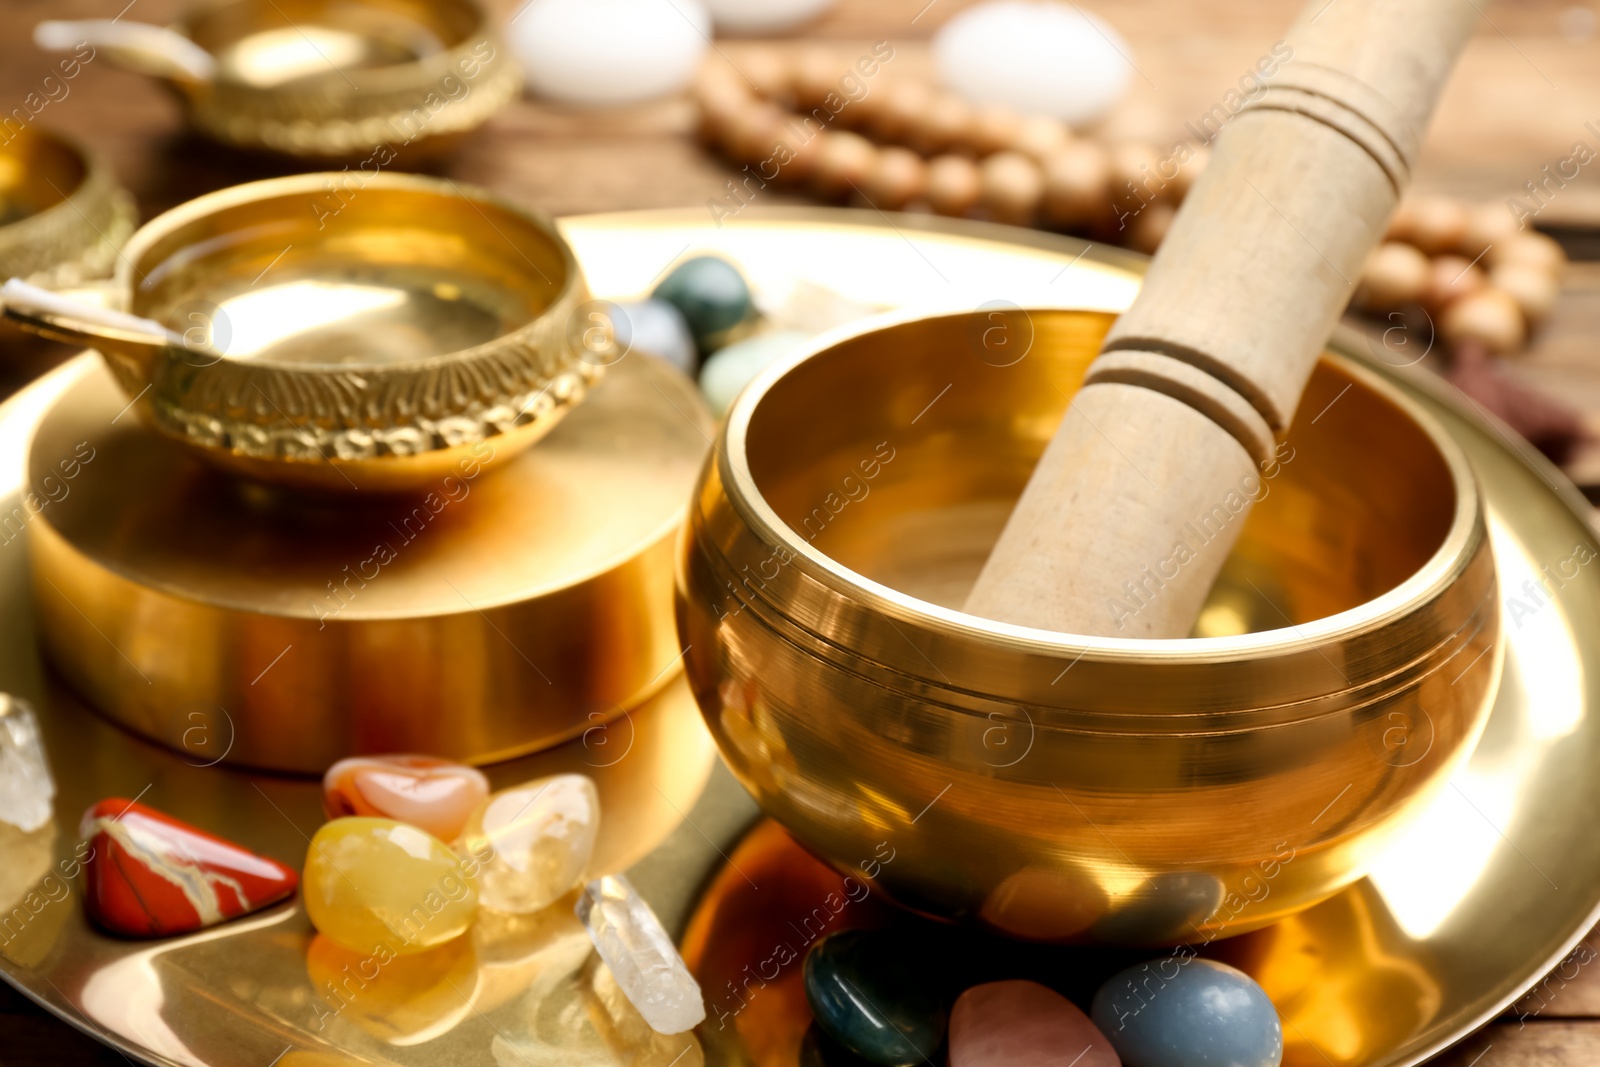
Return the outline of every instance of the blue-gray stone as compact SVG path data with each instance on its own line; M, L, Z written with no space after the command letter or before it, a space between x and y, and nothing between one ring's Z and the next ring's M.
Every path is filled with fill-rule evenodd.
M651 295L676 307L686 320L702 355L707 354L718 335L745 320L752 313L753 301L748 285L739 270L726 260L711 256L697 256L681 262L659 283Z
M1125 969L1106 981L1093 998L1091 1020L1107 1036L1126 1067L1278 1067L1284 1047L1278 1012L1259 985L1240 970L1212 961L1176 954Z
M812 946L803 966L804 989L817 1026L844 1049L882 1067L907 1067L926 1062L935 1064L946 1033L947 1015L936 972L920 952L904 939L887 932L847 931L828 936Z
M616 341L624 352L640 351L661 358L692 378L696 375L700 362L696 344L687 322L675 306L663 300L650 300L615 303L612 318Z

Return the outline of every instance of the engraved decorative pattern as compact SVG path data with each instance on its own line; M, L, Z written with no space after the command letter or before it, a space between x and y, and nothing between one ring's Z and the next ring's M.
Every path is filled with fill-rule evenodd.
M604 368L585 360L566 334L566 322L587 293L581 283L573 285L534 322L511 334L470 351L402 365L310 372L302 367L224 360L206 363L187 351L173 347L159 364L139 404L156 426L168 433L253 458L318 461L410 456L475 442L559 420L601 378ZM111 361L121 384L133 396L144 388L138 369Z
M462 132L477 127L518 94L522 80L520 70L497 39L485 33L421 61L378 71L356 72L365 85L354 87L343 78L322 79L306 85L264 89L239 83L221 82L187 89L194 123L213 138L245 148L265 148L290 155L336 157L367 153L384 144L399 146L439 135ZM457 98L451 89L451 79L466 90ZM463 70L476 70L469 78Z
M137 215L132 197L115 182L106 168L90 159L88 174L80 186L64 201L0 229L0 277L18 277L44 287L65 287L109 276L120 250L134 231Z

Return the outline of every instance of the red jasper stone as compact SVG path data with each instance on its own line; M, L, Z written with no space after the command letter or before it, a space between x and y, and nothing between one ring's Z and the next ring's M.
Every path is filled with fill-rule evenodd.
M98 925L113 933L136 937L162 937L192 932L251 912L291 896L299 882L296 871L143 805L119 798L110 798L93 805L84 815L79 832L91 846L84 864L86 912Z

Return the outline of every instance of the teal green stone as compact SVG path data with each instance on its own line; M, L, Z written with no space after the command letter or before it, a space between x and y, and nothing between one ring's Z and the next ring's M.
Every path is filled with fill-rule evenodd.
M802 970L805 992L818 1028L844 1049L880 1067L911 1067L917 1063L937 1063L947 1024L946 1007L935 969L913 944L889 932L845 931L820 940L808 953Z
M809 335L796 331L777 331L754 336L727 346L711 355L702 366L699 376L699 384L714 415L720 418L747 384L769 365L801 348L810 340Z
M710 256L697 256L680 263L660 282L651 295L676 307L685 319L702 354L706 354L717 335L742 322L751 315L753 308L752 295L744 278L737 268L725 260Z
M1282 1029L1276 1009L1261 987L1244 972L1217 962L1176 954L1122 970L1107 980L1094 997L1091 1014L1093 1022L1109 1040L1126 1067L1279 1067L1283 1051Z

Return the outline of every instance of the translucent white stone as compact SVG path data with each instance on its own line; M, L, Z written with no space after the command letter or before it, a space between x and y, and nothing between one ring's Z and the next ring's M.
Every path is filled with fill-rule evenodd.
M752 35L771 33L788 29L814 19L824 11L834 6L835 0L704 0L718 31L731 34Z
M507 29L511 47L522 65L529 89L544 97L582 105L615 105L640 101L680 91L691 81L710 43L711 20L700 0L531 0L512 17Z
M654 912L623 875L596 878L585 886L574 909L622 992L652 1029L663 1034L675 1034L691 1029L706 1018L702 992Z
M585 938L587 963L543 987L531 990L522 1000L522 1012L497 1025L490 1051L497 1067L703 1067L705 1055L694 1033L662 1034L652 1029L620 991L606 966L596 959Z
M583 881L594 847L600 820L599 797L594 783L582 774L564 774L533 781L492 794L468 819L457 850L476 862L480 905L502 911L526 914L546 907Z
M940 82L975 103L1004 105L1024 114L1050 114L1072 126L1086 125L1103 116L1122 97L1135 70L1128 44L1107 24L1073 4L1046 0L993 0L961 11L940 29L933 39L933 54Z
M25 831L34 831L52 819L55 787L46 759L40 731L33 710L27 703L0 693L0 819Z

